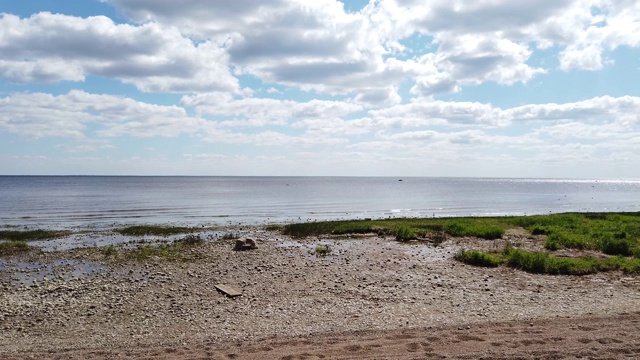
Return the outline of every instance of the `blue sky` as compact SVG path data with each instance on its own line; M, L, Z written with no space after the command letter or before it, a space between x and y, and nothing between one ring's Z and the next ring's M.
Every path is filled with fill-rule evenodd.
M373 1L291 0L239 1L99 0L36 0L0 2L0 174L171 175L496 176L501 177L640 178L640 5L639 1L521 1L381 0Z

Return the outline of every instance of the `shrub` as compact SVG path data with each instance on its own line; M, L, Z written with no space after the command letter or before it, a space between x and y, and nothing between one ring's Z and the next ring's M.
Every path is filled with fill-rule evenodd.
M542 252L529 252L521 250L508 248L510 249L505 249L504 253L507 259L507 264L512 267L521 269L528 272L539 273L544 273L546 262L549 256L548 253Z
M531 235L548 235L550 232L548 227L539 225L535 225L530 228Z
M496 267L503 263L503 261L499 254L494 254L473 250L468 251L462 250L453 257L457 260L470 265L484 267Z
M598 250L606 254L612 255L616 255L629 256L633 255L633 249L637 245L632 241L623 237L617 237L611 234L605 234L598 239L596 243Z
M588 241L584 237L577 234L565 232L555 232L549 235L545 243L545 248L549 250L556 250L564 248L581 249L585 249L591 247Z
M459 222L453 222L445 226L445 231L452 236L457 236L455 237L464 236L469 232L467 227L463 224Z
M399 226L396 230L396 240L401 241L408 241L416 238L416 234L415 234L414 230L406 226Z
M629 258L621 256L610 257L605 259L597 259L590 257L572 258L556 257L552 256L545 252L530 252L506 246L502 254L485 253L478 251L462 251L455 255L456 260L475 266L494 267L504 263L508 266L528 272L555 275L584 275L598 272L620 270L626 273L636 274L640 273L640 259L636 258Z

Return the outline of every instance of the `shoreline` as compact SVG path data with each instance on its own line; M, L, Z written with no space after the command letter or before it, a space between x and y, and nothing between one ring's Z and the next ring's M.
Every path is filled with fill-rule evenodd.
M462 350L483 344L491 354L513 354L529 351L528 342L492 346L487 334L481 335L473 330L486 326L490 329L505 322L516 327L547 320L560 337L567 322L554 323L556 317L588 322L609 321L612 327L623 313L636 320L640 301L640 279L617 271L581 276L556 276L532 274L504 267L477 268L454 261L453 255L464 246L491 247L497 243L474 238L451 238L439 246L400 243L389 237L372 236L343 239L326 236L296 239L254 226L246 235L257 239L259 248L251 251L232 251L234 239L209 241L189 251L193 258L185 263L152 258L146 261L112 261L94 248L28 255L22 260L50 264L65 259L98 264L101 269L89 277L64 277L70 266L62 263L58 274L32 286L12 286L9 279L26 273L2 271L0 300L0 326L4 335L0 340L0 355L11 358L83 356L108 358L110 354L144 355L155 350L159 358L180 359L196 354L221 358L232 349L238 358L252 358L252 353L268 358L275 354L286 356L307 352L320 354L325 348L339 351L327 355L339 358L356 358L367 349L354 347L370 334L379 332L384 339L409 331L416 340L409 343L430 343L425 329L438 329L459 336ZM637 340L627 338L623 344L612 342L602 344L593 338L600 348L622 348L639 355ZM419 353L404 350L387 358L401 358L408 353L414 357L439 354L437 345L416 348ZM539 243L542 238L514 232L506 234L502 242ZM242 291L242 296L231 299L219 293L212 285L223 283ZM341 352L332 347L330 334L348 334ZM330 244L333 250L329 256L316 256L312 250L319 243ZM547 342L546 349L562 351L562 342ZM399 347L410 337L386 339ZM296 341L303 338L310 339L308 345ZM484 341L471 340L473 336L488 339Z

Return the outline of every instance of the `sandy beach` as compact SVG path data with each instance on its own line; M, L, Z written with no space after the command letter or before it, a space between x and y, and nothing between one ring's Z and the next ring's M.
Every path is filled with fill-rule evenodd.
M516 242L526 248L540 248L543 238L511 230L499 242L469 238L452 238L438 246L422 242L403 244L390 238L371 236L340 239L330 237L294 239L256 227L243 235L257 239L259 248L251 251L232 251L234 239L210 241L190 249L191 260L174 262L159 258L143 261L115 261L96 248L24 255L19 259L6 260L0 276L0 357L10 359L158 358L163 359L339 359L511 358L637 358L640 354L640 279L617 272L578 276L535 275L504 267L480 268L462 264L452 258L460 248L501 248L505 242ZM216 290L214 284L225 284L243 292L240 297L230 298ZM312 253L317 244L328 244L333 251L326 257ZM27 269L17 265L19 261L37 264ZM51 273L45 278L40 275L43 268Z

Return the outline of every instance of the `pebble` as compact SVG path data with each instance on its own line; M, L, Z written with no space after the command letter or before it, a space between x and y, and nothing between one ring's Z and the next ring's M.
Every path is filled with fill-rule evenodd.
M32 286L16 287L10 279L17 276L17 272L3 274L0 295L0 326L3 330L0 347L4 352L17 353L25 351L58 351L62 349L123 347L140 345L184 346L195 342L224 342L272 336L300 336L318 332L397 329L401 326L423 328L454 323L459 329L473 331L473 322L544 318L559 314L573 316L633 311L640 307L640 281L625 276L624 281L611 281L621 274L600 274L583 277L543 276L502 269L483 269L457 264L452 258L461 245L445 243L436 249L422 243L417 257L414 248L388 240L374 238L332 242L334 253L324 258L310 257L308 252L321 240L313 239L296 240L261 232L253 237L274 235L260 242L260 248L250 252L234 252L223 242L202 244L199 259L185 262L165 262L157 259L142 263L103 264L94 276L71 278L58 273L37 279ZM219 282L241 289L244 295L233 299L225 298L212 287ZM52 253L40 263L72 257L94 259L88 250L84 253ZM286 242L300 245L285 248L280 245Z

